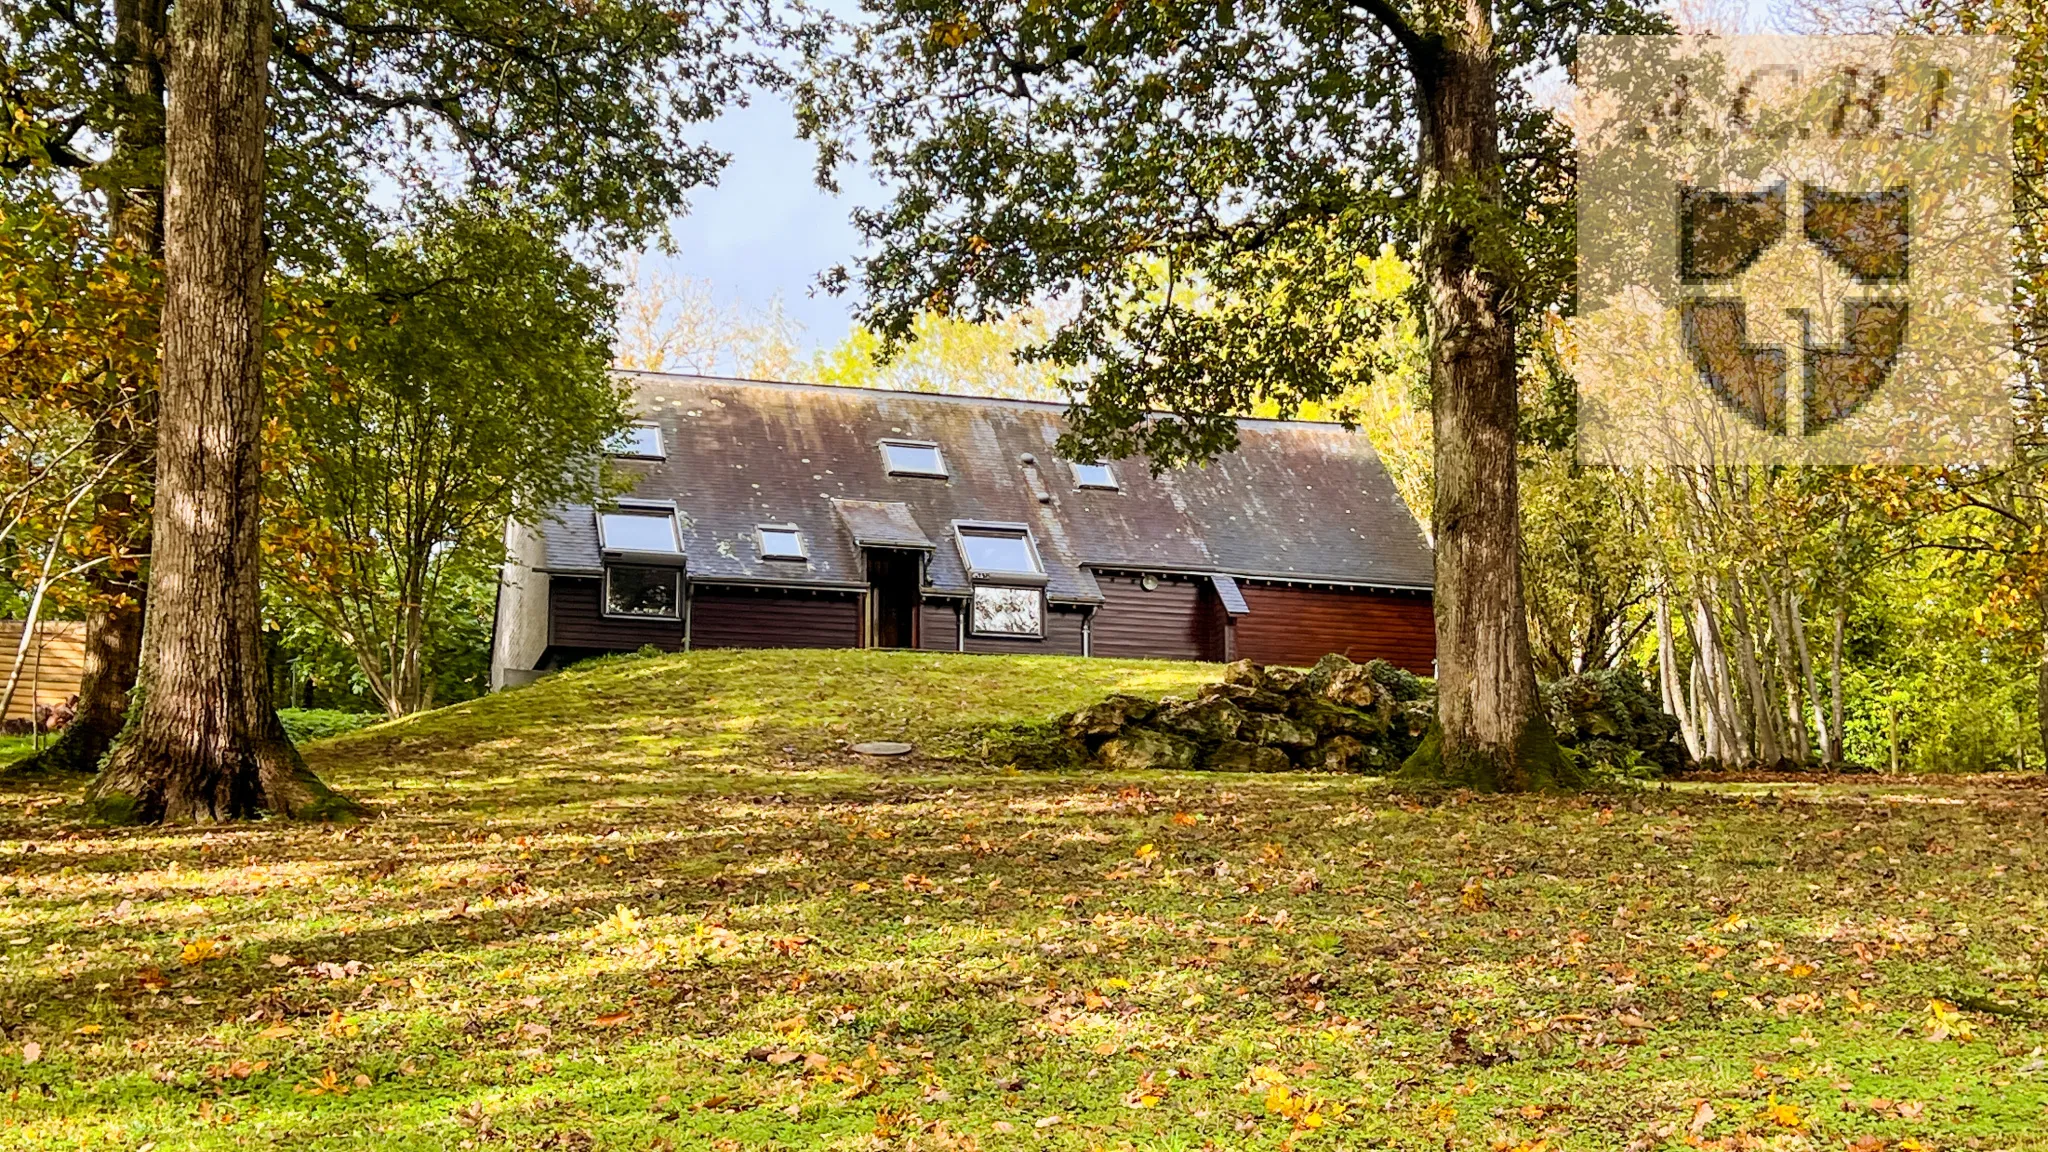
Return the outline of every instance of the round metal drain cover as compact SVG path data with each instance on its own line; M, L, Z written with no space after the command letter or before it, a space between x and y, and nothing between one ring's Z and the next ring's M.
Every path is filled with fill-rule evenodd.
M888 741L878 741L854 744L851 750L856 753L871 756L899 756L913 751L913 746L907 743Z

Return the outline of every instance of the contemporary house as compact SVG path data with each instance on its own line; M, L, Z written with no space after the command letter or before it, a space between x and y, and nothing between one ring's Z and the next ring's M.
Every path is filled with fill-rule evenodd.
M641 420L613 451L637 482L631 494L606 507L559 507L537 527L510 527L491 658L494 688L594 655L642 648L853 647L1309 663L1330 652L1388 660L1426 675L1434 663L1430 551L1365 435L1325 423L1243 420L1240 449L1207 465L1153 474L1145 460L1066 460L1057 451L1063 404L652 374L633 374Z

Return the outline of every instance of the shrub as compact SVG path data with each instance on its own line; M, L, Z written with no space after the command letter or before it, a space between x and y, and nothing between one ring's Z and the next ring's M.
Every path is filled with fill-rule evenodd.
M388 718L382 713L361 713L327 709L279 709L279 715L288 735L296 745L336 736L375 724Z

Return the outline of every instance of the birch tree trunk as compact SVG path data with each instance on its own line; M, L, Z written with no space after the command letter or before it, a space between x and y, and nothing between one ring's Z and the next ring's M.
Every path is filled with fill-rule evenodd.
M122 821L210 821L248 817L262 810L293 816L339 815L355 810L307 771L271 706L260 625L258 540L264 254L262 238L266 80L271 31L268 0L179 0L172 18L166 153L165 255L166 297L161 327L162 371L150 607L144 626L138 700L87 797L101 818Z
M1844 691L1842 663L1844 634L1846 619L1846 607L1837 605L1833 617L1830 659L1831 727L1830 741L1837 757L1837 763L1841 763L1845 757L1844 724Z
M1810 705L1813 729L1818 743L1821 760L1824 765L1833 765L1839 761L1839 750L1835 744L1824 712L1799 598L1796 594L1791 594L1788 603L1789 623L1796 643L1800 674L1806 698Z
M1498 201L1502 175L1498 136L1498 79L1489 0L1459 0L1409 49L1418 91L1422 195L1434 205L1422 239L1420 261L1426 291L1434 442L1435 597L1438 671L1437 724L1400 774L1407 779L1494 791L1548 790L1577 784L1560 751L1538 695L1523 595L1517 462L1518 406L1514 317L1503 275L1484 260L1483 208Z
M1689 757L1696 762L1706 755L1693 708L1689 707L1678 659L1668 592L1659 591L1656 602L1656 622L1658 641L1660 684L1666 710L1677 718Z

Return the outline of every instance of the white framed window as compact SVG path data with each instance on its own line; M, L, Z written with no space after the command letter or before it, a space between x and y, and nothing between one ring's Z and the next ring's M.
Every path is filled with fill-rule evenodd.
M608 616L671 620L680 620L680 570L672 568L609 566L605 569L605 589L604 614Z
M963 563L971 578L976 580L1043 579L1044 569L1028 528L1018 525L955 524L956 539Z
M973 589L970 610L970 630L979 635L1026 637L1043 637L1044 596L1040 588L996 585L981 585Z
M1072 462L1070 465L1077 488L1115 491L1119 490L1120 486L1110 465L1104 462Z
M899 440L883 440L880 445L889 475L898 475L943 478L949 476L938 444L927 441Z
M766 524L757 526L757 545L760 557L765 560L787 560L802 561L808 559L803 534L795 525L780 525Z
M682 548L674 509L670 507L623 505L598 513L599 546L606 552L681 556Z
M643 421L634 424L623 431L608 444L607 452L614 457L659 460L667 458L660 427L655 423Z

